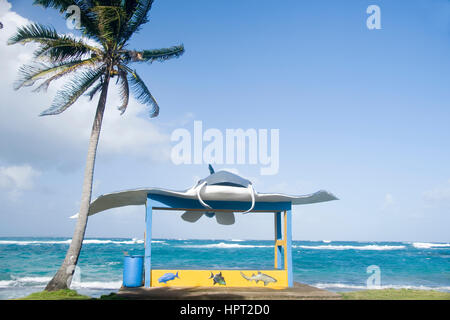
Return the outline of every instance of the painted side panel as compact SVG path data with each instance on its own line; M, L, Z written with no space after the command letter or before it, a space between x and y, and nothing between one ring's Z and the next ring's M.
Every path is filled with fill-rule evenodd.
M163 195L149 194L147 201L148 203L148 199L152 199L152 206L155 208L170 208L193 209L205 209L198 200L188 199L181 198ZM249 209L251 205L251 202L231 201L204 201L214 209L221 210L238 210L245 211ZM286 210L291 207L291 202L256 202L253 210L281 211Z
M281 225L282 227L281 220L281 212L276 212L275 214L274 212L275 237L275 241L280 240L282 240L282 232ZM282 260L283 256L283 247L275 244L275 269L284 269Z
M150 202L148 198L147 200L146 207L146 216L145 220L146 220L145 243L144 269L144 283L145 287L150 287L151 279L151 252L152 230L152 207Z
M288 283L289 287L293 287L293 275L292 254L292 214L290 209L286 211L286 258L288 277Z
M211 287L261 287L277 289L282 289L288 287L287 270L178 270L172 269L174 270L151 270L151 287L163 287L167 286L180 287L190 287L194 286ZM274 281L269 279L265 286L263 281L248 280L243 277L242 274L249 278L258 275L258 271L276 280ZM211 274L216 275L220 273L223 278L225 285L218 283L214 284L213 278L211 278ZM164 282L161 280L171 279ZM178 273L178 277L173 277Z

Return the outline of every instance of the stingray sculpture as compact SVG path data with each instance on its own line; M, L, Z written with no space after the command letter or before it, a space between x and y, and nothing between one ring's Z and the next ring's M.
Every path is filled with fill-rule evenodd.
M296 196L276 193L260 193L255 191L251 181L231 172L223 170L216 172L210 164L209 166L210 175L200 180L192 187L184 191L176 191L157 188L147 188L122 191L101 196L91 203L89 210L90 216L102 211L113 208L131 205L143 205L146 203L148 194L164 195L174 197L186 199L197 200L205 210L197 211L187 211L182 214L181 218L185 221L193 223L197 221L204 215L210 218L215 217L218 223L224 225L231 225L235 223L235 217L233 212L229 211L217 211L206 201L228 201L249 202L249 208L241 213L252 212L257 202L290 202L294 205L315 203L329 201L338 199L332 193L322 190L318 191L312 194Z
M191 188L193 192L195 192L198 200L206 209L210 209L212 211L198 212L187 211L181 216L183 220L190 222L195 222L204 215L210 218L215 216L219 224L228 225L234 224L235 221L234 212L220 212L220 214L216 214L211 206L204 202L202 198L202 193L206 194L210 193L223 194L248 194L251 201L251 207L243 213L247 213L253 210L255 203L255 192L252 183L248 180L230 172L226 171L219 171L216 173L211 165L209 165L210 176L200 180L195 186Z

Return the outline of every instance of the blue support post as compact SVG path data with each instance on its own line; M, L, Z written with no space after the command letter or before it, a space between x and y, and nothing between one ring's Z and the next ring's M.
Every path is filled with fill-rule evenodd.
M275 236L275 269L282 269L283 253L283 247L277 244L277 240L282 240L282 229L281 224L282 226L281 220L282 222L281 216L281 212L275 212L274 215Z
M149 200L151 199L147 198L146 207L146 225L145 244L144 270L145 269L144 275L145 283L145 287L150 287L151 281L151 252L152 230L152 206Z
M167 209L185 211L189 209L205 209L203 205L196 199L187 199L164 195L156 194L148 194L148 200L152 200L152 207L156 209ZM245 211L251 206L251 202L245 201L208 201L205 202L213 208L218 210ZM291 202L256 202L253 211L275 212L287 210L291 208Z
M292 214L291 209L290 209L286 211L286 227L285 225L286 231L286 260L287 264L288 280L288 285L289 287L293 287L293 281L292 250Z

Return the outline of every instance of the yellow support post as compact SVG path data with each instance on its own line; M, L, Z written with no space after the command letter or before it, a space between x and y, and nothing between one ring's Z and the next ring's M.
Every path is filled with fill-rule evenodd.
M275 244L274 248L275 252L275 258L274 265L275 269L281 269L282 260L281 259L282 250L283 242L282 235L281 222L281 212L275 212L274 215L274 232Z

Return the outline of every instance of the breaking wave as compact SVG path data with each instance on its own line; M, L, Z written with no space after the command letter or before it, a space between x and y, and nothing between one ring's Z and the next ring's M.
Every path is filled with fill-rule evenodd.
M43 287L51 280L51 277L14 277L10 280L0 280L0 288L25 287L34 287L38 288ZM104 281L106 282L98 281L88 281L84 282L73 282L71 286L72 289L118 289L122 286L122 281Z
M23 245L42 244L70 244L71 240L69 239L70 240L51 241L45 241L41 240L37 241L31 241L19 240L15 241L9 240L0 240L0 245Z
M429 243L415 242L412 244L415 248L422 249L439 248L450 248L450 244L448 243Z
M67 240L35 240L37 241L29 240L0 240L0 245L23 245L46 244L70 244L71 238ZM139 239L125 240L115 240L93 239L85 239L82 244L143 244L144 240ZM152 240L152 243L165 243L164 241Z
M51 277L20 277L22 278L17 277L13 277L13 279L9 280L0 280L0 288L16 287L33 286L37 286L41 285L43 286L51 280Z
M122 285L122 281L109 281L105 282L99 281L90 281L85 282L75 282L70 285L71 289L113 289L111 290L119 289Z
M397 246L393 245L366 245L362 246L342 245L320 245L316 246L296 245L291 246L294 248L312 249L315 250L379 250L377 251L384 250L398 250L405 249L406 247L402 245Z
M365 286L367 285L357 285L338 283L317 283L312 286L323 289L341 289L355 290L378 289L402 289L425 290L429 290L446 291L446 292L450 291L450 286L444 286L434 287L419 285L391 285L393 284L370 287Z
M185 245L181 247L188 248L220 248L225 249L232 248L230 249L237 248L271 248L274 246L266 245L244 245L233 243L227 243L221 242L217 244L192 245Z

